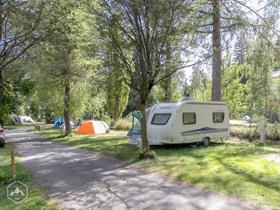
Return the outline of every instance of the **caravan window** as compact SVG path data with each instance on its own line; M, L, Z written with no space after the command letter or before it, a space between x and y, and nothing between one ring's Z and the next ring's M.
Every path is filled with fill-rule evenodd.
M170 113L156 113L158 114L154 114L151 124L158 125L166 125L171 115Z
M188 113L183 113L183 124L185 125L196 124L196 113L190 112L186 112Z
M213 120L213 123L220 123L224 122L224 113L222 112L214 112L212 116Z

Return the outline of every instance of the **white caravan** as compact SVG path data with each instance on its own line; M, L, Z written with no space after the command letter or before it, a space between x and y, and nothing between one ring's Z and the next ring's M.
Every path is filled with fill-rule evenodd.
M225 138L229 136L229 116L227 104L223 102L207 102L201 101L189 100L187 101L183 101L179 103L163 103L152 106L147 112L147 131L149 143L151 145L175 144L201 142L207 146L212 138ZM139 142L142 138L138 138L136 142L132 135L132 139L131 143L138 144L142 144Z

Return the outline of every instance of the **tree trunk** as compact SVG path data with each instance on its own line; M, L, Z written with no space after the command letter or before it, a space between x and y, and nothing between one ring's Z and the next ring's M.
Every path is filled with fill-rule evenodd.
M4 84L3 73L3 69L0 69L0 105L3 104L4 100ZM2 43L3 27L3 2L4 1L0 0L0 40Z
M71 133L70 116L70 82L68 79L65 83L64 96L64 119L65 125L66 135L70 135Z
M220 101L221 99L221 67L222 63L221 56L221 37L220 26L221 28L220 19L220 10L219 1L221 0L212 0L213 10L213 32L212 37L213 51L212 72L212 101Z
M0 70L0 105L3 104L4 100L4 85L3 72L4 71Z
M172 75L168 76L165 80L165 90L164 101L167 102L171 102L172 100L172 92L171 88L172 82ZM171 49L170 42L167 42L166 51L166 60L167 64L166 71L166 75L170 74L172 69L171 68L170 62L171 58Z
M143 115L143 117L141 121L141 128L142 142L142 146L144 151L147 152L149 151L149 144L147 134L147 123L146 116L147 118L145 110L146 108L146 101L141 100L140 106L140 110Z
M94 120L94 113L92 112L90 112L89 120L90 118L90 120Z

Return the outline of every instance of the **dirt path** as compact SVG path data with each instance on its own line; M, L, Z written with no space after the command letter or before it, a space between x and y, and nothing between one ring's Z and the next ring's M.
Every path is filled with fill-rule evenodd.
M122 162L99 156L93 152L64 145L58 144L28 132L23 128L8 131L7 137L9 142L14 142L18 154L22 156L22 164L31 171L35 183L39 185L43 188L45 194L58 200L60 206L66 209L81 209L85 210L96 209L114 209L118 210L127 209L153 209L180 210L178 209L195 210L201 209L210 210L233 210L254 209L253 207L232 199L227 198L217 193L202 190L195 187L185 185L165 179L154 174L147 173L125 165Z

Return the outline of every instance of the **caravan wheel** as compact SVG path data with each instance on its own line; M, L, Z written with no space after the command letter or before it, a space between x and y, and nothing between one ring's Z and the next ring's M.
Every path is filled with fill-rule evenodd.
M209 137L205 137L202 142L203 146L209 146L210 142L210 138Z
M1 137L0 135L0 148L5 146L5 141L4 137Z

